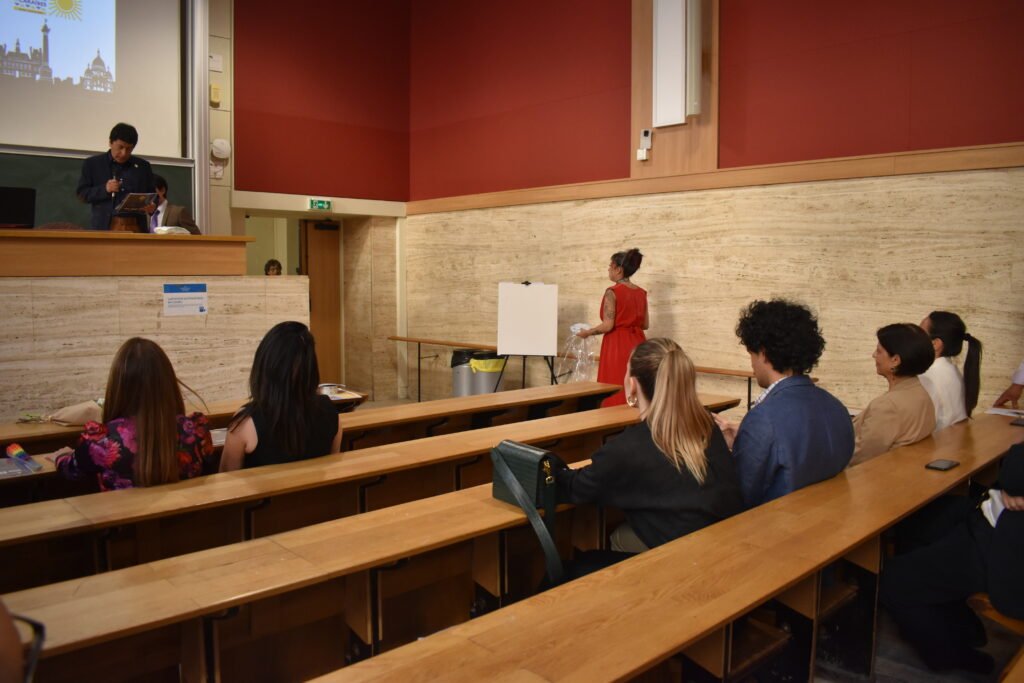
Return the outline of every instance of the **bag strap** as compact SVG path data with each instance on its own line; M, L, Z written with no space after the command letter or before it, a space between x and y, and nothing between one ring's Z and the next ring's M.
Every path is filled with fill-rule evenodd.
M519 505L526 514L541 545L545 558L546 572L551 583L557 585L563 581L564 572L560 556L546 521L553 527L555 512L554 495L545 495L544 505L545 519L541 518L529 497L497 449L491 449L491 457L495 472L513 494Z

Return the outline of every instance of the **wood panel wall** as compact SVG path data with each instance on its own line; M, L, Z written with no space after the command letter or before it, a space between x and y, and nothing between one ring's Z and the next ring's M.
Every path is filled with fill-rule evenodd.
M633 150L629 175L633 178L648 178L711 171L718 168L718 138L719 0L701 0L702 33L702 111L684 124L653 129L652 146L648 161L637 161L635 155L642 129L653 127L653 0L632 0L632 55L631 138Z
M142 336L157 342L169 356L179 378L208 401L242 398L248 395L248 376L255 350L266 331L279 322L294 319L308 324L308 280L304 277L161 277L79 278L0 278L0 310L4 310L4 323L0 331L0 422L11 422L24 412L48 414L61 407L103 396L111 362L118 347L131 336ZM163 317L162 284L204 282L208 285L209 314L205 316Z
M876 328L893 321L918 321L934 308L960 312L972 334L985 343L981 405L992 402L1024 354L1024 167L778 185L563 202L410 216L404 225L409 335L491 343L495 339L497 282L527 279L560 285L560 340L574 321L596 322L608 256L625 247L638 246L647 257L635 280L650 291L652 333L678 340L699 365L748 369L750 361L733 334L738 313L751 299L784 296L805 302L818 312L828 345L815 375L850 407L861 407L886 389L872 362ZM446 353L424 364L424 398L439 398L451 390ZM700 389L739 396L746 388L740 380L700 378ZM531 381L544 381L538 363Z
M343 230L343 287L345 382L349 387L371 394L371 400L385 400L398 398L397 353L396 343L386 338L397 333L397 242L397 222L395 218L372 217L345 219Z

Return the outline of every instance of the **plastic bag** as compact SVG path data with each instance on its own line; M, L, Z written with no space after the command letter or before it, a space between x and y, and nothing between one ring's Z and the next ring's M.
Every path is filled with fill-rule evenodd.
M559 356L556 370L558 382L562 384L589 381L595 381L597 376L598 363L594 358L598 349L598 341L592 337L583 338L576 335L579 330L591 327L584 323L576 323L570 327L570 334L564 343L561 355Z

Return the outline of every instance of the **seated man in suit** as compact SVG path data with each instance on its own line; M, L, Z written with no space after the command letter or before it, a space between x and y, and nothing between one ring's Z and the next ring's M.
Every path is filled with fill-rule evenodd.
M168 185L165 179L159 175L154 175L155 190L158 195L157 207L150 220L150 233L155 227L174 226L185 228L193 235L201 234L198 226L193 219L189 211L185 206L170 204L167 199Z
M154 193L154 182L152 170L149 162L132 154L139 138L137 130L129 124L119 123L112 128L109 137L109 152L89 157L83 162L81 176L76 189L76 194L81 201L90 203L92 207L90 229L99 230L113 229L112 220L126 225L118 229L142 230L145 224L145 217L142 213L119 216L114 216L114 209L130 193ZM148 214L152 210L151 205L145 209Z
M714 415L735 457L744 501L751 508L811 484L833 477L846 467L854 451L854 432L848 411L839 400L813 383L808 374L817 363L825 345L816 319L807 307L781 299L752 302L741 316L735 331L749 354L753 371L759 386L765 389L739 425Z

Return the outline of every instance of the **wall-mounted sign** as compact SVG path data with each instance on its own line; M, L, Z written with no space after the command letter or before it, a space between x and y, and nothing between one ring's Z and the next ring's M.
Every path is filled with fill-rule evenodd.
M183 316L206 315L208 311L208 304L207 285L203 283L195 283L191 284L163 284L163 316Z

